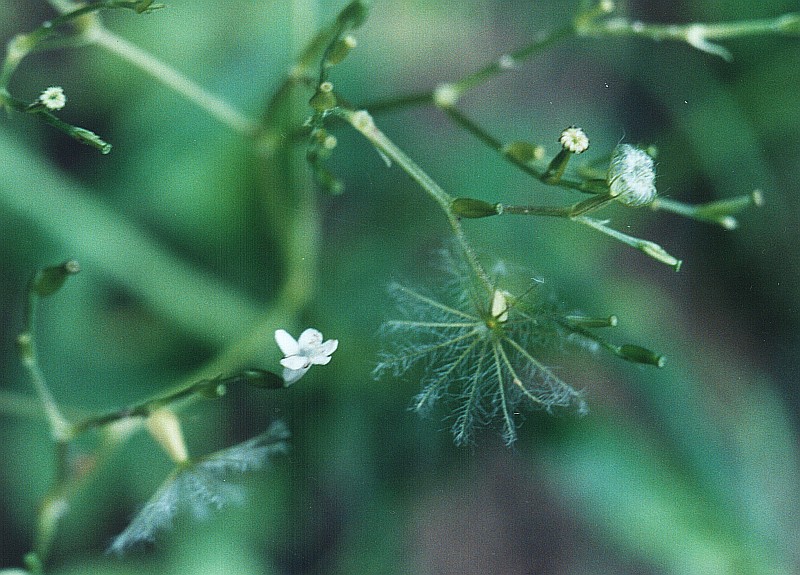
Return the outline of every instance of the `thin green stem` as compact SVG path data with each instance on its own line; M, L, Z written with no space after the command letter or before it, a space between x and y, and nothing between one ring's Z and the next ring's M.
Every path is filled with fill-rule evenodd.
M66 442L72 437L72 428L69 422L62 414L47 384L39 364L35 338L36 314L38 299L36 283L39 277L40 271L28 283L25 311L25 323L23 331L17 336L17 342L20 359L40 400L49 424L51 433L56 442Z
M732 57L729 51L723 47L709 41L767 34L800 35L800 13L788 13L774 18L714 23L666 24L652 24L620 18L593 19L576 28L578 35L591 37L628 36L641 37L656 41L670 40L684 42L699 50L730 60Z
M91 31L90 38L93 43L118 56L127 62L150 75L202 109L222 123L240 134L249 136L255 133L257 122L236 109L226 101L211 93L201 86L151 54L101 26L97 26Z
M34 51L54 47L60 47L65 45L65 39L68 44L74 41L83 41L79 38L88 30L100 26L96 19L88 20L82 23L76 36L72 38L54 37L56 30L66 24L79 24L80 19L104 9L129 9L140 12L139 8L143 5L137 0L110 0L82 5L70 3L55 6L62 14L51 20L45 22L38 28L27 34L18 34L7 44L7 51L0 74L0 87L6 87L11 76L23 58ZM151 11L163 5L152 5L146 9L140 11ZM53 44L49 44L49 40L54 40Z
M21 361L40 400L49 424L53 438L59 442L68 440L72 435L72 427L68 421L62 414L47 384L43 373L39 365L32 332L26 331L18 335L18 344L20 348Z
M575 34L575 27L571 24L550 32L539 39L513 52L505 54L475 71L454 82L442 85L437 90L399 96L362 106L373 113L408 107L413 107L435 103L438 90L445 86L453 98L453 103L465 93L512 69L522 62L542 52L550 46Z
M470 90L511 69L519 63L540 53L554 44L575 35L575 27L571 24L553 31L518 50L502 56L494 61L489 63L480 69L450 84L455 89L459 96Z
M754 190L751 194L743 195L732 198L697 205L693 205L662 197L657 197L650 205L651 209L666 211L701 221L719 225L728 230L735 229L739 224L733 215L751 206L759 207L764 204L763 195L760 190Z
M607 195L597 195L567 207L539 206L524 206L506 205L500 203L496 204L499 215L527 215L560 217L569 219L573 219L600 208L608 204L614 200L612 196Z
M453 198L448 194L421 168L403 151L382 132L378 129L369 113L363 110L357 111L339 108L335 112L366 138L380 152L401 167L442 209L455 236L463 251L468 263L488 293L493 292L493 283L488 274L480 263L476 254L466 238L460 220L452 209Z
M592 228L629 246L639 250L651 257L674 268L675 271L679 271L682 261L669 254L666 250L656 243L638 238L625 234L607 226L605 222L600 221L584 216L574 217L572 220Z
M452 119L455 124L465 129L490 148L501 154L504 159L527 174L535 178L546 185L575 190L589 194L598 194L598 187L594 181L577 181L561 178L555 181L548 179L546 171L537 167L531 163L514 156L508 146L504 144L454 106L439 106Z

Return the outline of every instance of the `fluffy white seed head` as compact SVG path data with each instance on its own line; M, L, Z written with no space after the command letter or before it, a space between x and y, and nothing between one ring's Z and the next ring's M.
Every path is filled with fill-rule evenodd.
M656 196L654 159L643 150L629 144L621 144L616 147L612 156L608 171L607 181L611 195L625 205L634 207L646 205L652 202Z

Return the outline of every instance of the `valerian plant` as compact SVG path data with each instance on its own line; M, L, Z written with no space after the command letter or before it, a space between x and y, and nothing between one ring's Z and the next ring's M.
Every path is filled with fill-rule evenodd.
M204 379L179 387L172 392L108 413L72 420L64 416L39 364L35 334L35 319L38 300L57 293L69 278L81 270L76 260L70 260L60 264L39 269L28 282L24 328L17 338L19 355L42 404L56 446L58 476L40 508L36 544L25 560L27 568L34 573L41 573L58 525L69 507L69 497L88 477L70 464L69 449L78 438L91 430L100 430L105 438L103 450L117 449L137 428L144 427L176 466L153 496L138 512L124 531L111 542L109 552L120 554L141 543L151 543L161 531L169 528L178 513L184 510L197 519L205 519L211 512L245 500L244 490L232 481L235 475L264 468L274 456L287 451L289 431L281 421L276 421L263 433L241 443L201 457L190 457L177 411L197 399L217 399L223 397L231 385L245 384L261 389L283 389L296 382L314 365L327 365L338 345L337 339L323 342L319 330L307 328L297 342L283 329L276 330L275 339L286 358L280 361L284 366L283 377L265 369L250 369L229 376Z
M387 165L401 168L440 210L454 240L444 255L446 289L430 290L393 283L389 289L399 314L382 327L387 344L374 371L378 376L419 374L420 390L411 408L424 413L440 400L448 404L456 444L471 442L477 427L497 424L507 445L517 440L517 426L525 410L588 412L586 398L545 363L543 356L577 341L634 363L663 367L664 356L636 344L616 344L597 334L597 329L617 325L616 316L587 317L551 303L535 280L521 292L510 288L505 275L491 271L464 231L463 219L483 220L514 215L554 217L595 230L677 270L683 262L656 242L625 234L597 215L609 206L667 211L733 230L738 212L763 201L760 192L693 206L658 195L654 149L625 143L605 151L607 162L582 163L582 155L590 146L591 126L552 126L553 140L561 147L552 157L541 143L522 140L504 142L458 108L463 94L515 68L567 38L601 39L616 36L678 41L727 60L731 54L718 41L757 34L800 34L800 13L770 19L708 24L654 25L627 19L609 0L585 4L567 24L455 81L443 82L429 91L356 106L334 77L336 68L358 44L355 33L367 20L368 3L354 0L312 38L272 97L261 121L250 118L146 52L105 29L98 12L124 8L143 15L163 6L150 0L108 0L79 4L64 0L50 0L59 16L9 40L0 75L0 108L36 117L106 155L112 146L92 131L63 122L57 115L69 101L63 89L51 81L25 97L12 95L9 82L23 60L38 50L94 45L111 51L179 93L250 142L267 165L293 173L282 200L295 202L295 217L287 226L278 221L280 246L288 261L285 281L260 323L196 374L170 392L115 411L75 420L65 417L39 365L35 342L34 318L37 299L54 294L79 267L74 260L40 270L29 283L24 328L17 341L20 356L45 413L56 449L58 474L39 511L35 541L25 563L29 572L41 573L70 497L85 477L71 474L67 449L83 432L103 430L110 449L118 447L135 429L145 428L176 466L158 490L111 545L111 552L123 552L135 544L153 540L183 508L196 517L242 499L242 491L228 482L230 475L259 469L287 448L288 430L277 422L262 435L210 454L192 457L184 441L179 413L192 399L222 397L228 385L245 384L267 389L284 389L301 378L312 366L328 364L339 340L325 340L319 330L309 327L295 339L284 327L310 303L318 251L319 217L306 176L310 172L320 187L336 194L345 191L336 173L336 130L348 127L368 141ZM395 109L430 104L513 167L537 181L537 189L580 194L583 199L556 205L515 205L500 197L489 200L472 197L471 191L450 195L378 126L376 118ZM281 351L282 376L265 369L235 370L243 353L267 339ZM299 170L295 155L299 148L308 163Z

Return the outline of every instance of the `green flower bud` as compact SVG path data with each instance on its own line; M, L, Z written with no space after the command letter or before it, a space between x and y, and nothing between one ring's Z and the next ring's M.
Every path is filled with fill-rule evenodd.
M227 388L225 384L216 379L212 380L205 380L197 383L194 387L197 394L206 399L217 399L226 394Z
M92 131L78 127L73 127L69 132L70 135L82 143L93 147L99 150L103 155L110 153L112 145L105 141Z
M237 380L257 388L266 389L281 389L286 387L282 378L274 373L263 369L249 369L237 376Z
M631 362L649 365L653 365L659 367L664 367L666 361L665 357L643 347L630 344L619 346L618 355L624 359Z
M653 242L645 240L640 240L636 243L635 247L649 256L670 266L676 271L679 271L682 265L682 260L677 259L657 244Z
M317 91L309 101L311 107L318 112L324 112L337 106L336 96L333 92L333 87L332 83L327 81L321 83Z
M618 319L617 316L613 315L603 318L604 317L590 317L572 315L564 317L567 321L578 326L585 328L616 327L618 323Z
M51 295L56 292L62 287L69 276L76 274L80 271L80 267L77 261L73 260L69 260L57 266L52 266L41 269L36 273L32 280L30 289L37 295L41 297L45 297Z
M333 66L344 60L351 51L353 49L358 45L355 37L351 35L346 35L335 43L328 54L325 61L327 66Z
M354 0L341 11L337 17L337 24L347 29L354 29L360 27L366 19L368 14L368 3L361 0Z
M543 159L545 151L543 147L522 141L514 141L504 146L502 153L516 162L523 164L527 164L533 161Z
M480 218L498 215L502 213L497 204L492 204L481 200L470 198L455 198L451 204L451 208L456 216L466 218Z
M140 0L135 7L135 12L139 14L149 11L152 4L154 0Z

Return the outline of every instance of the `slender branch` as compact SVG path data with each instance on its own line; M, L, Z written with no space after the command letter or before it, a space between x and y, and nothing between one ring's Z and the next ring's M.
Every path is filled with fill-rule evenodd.
M625 234L607 226L605 222L600 221L584 216L573 218L573 221L586 225L636 249L655 259L672 267L675 271L679 271L682 261L669 254L666 250L656 243L638 238Z
M382 132L378 129L369 113L363 110L359 111L338 108L334 112L344 119L367 139L380 152L391 160L397 163L410 177L417 182L430 197L438 204L445 214L454 234L464 253L468 263L487 291L491 293L493 284L487 273L479 261L473 249L466 239L460 220L452 209L453 198L448 194L420 167Z
M93 43L105 49L150 75L202 109L210 115L240 134L249 136L255 133L257 122L236 109L226 101L212 93L151 54L101 26L97 26L91 31L90 38Z
M439 106L443 111L458 125L470 132L490 148L501 154L504 159L527 174L547 185L576 190L585 193L595 194L599 193L598 187L593 180L577 181L563 178L553 181L546 177L546 170L540 169L527 159L517 156L509 145L504 144L454 106Z
M751 206L760 207L765 203L761 190L754 190L751 194L743 195L732 198L715 201L704 204L694 205L688 204L664 197L657 197L650 205L651 209L666 211L701 221L716 224L730 231L738 226L738 222L733 215Z
M800 13L788 13L774 18L714 23L666 24L651 24L619 17L601 20L595 19L586 22L577 28L578 35L598 38L612 36L628 36L641 37L656 41L670 40L684 42L697 49L722 58L728 61L732 59L731 53L725 48L709 41L744 37L756 35L775 34L800 35Z

